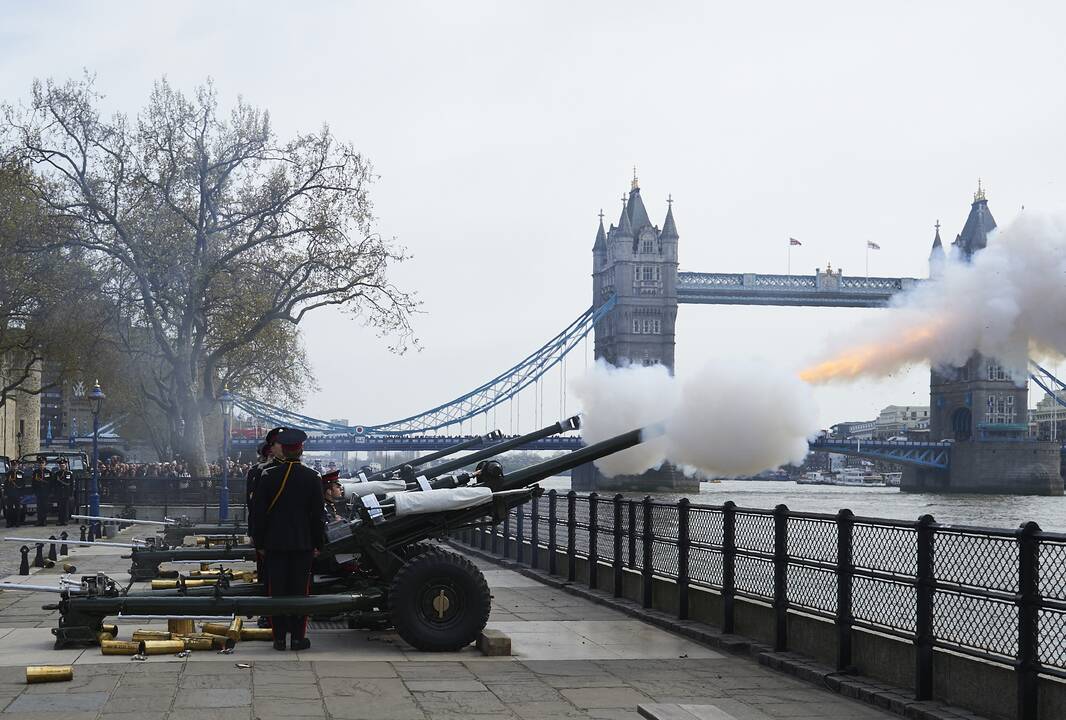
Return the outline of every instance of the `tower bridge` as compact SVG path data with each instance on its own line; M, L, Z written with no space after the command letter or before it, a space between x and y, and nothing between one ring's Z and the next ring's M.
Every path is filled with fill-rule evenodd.
M238 397L239 407L268 424L302 427L312 433L309 450L438 449L454 443L457 438L436 434L474 421L518 400L522 391L538 391L549 370L559 367L561 384L565 356L592 333L595 358L611 363L662 364L673 373L676 317L679 304L700 304L878 308L890 306L893 297L923 283L921 278L844 276L840 269L815 270L814 275L678 272L679 234L670 198L661 228L651 222L635 175L617 223L605 228L602 210L593 246L592 305L554 337L510 369L453 400L409 417L373 426L348 426L310 418L251 398ZM1062 494L1059 444L1027 440L1028 384L1017 385L991 360L975 354L963 367L931 371L931 429L929 443L865 443L863 448L815 440L812 449L883 459L905 465L904 490ZM979 186L964 226L950 248L965 262L987 245L988 235L996 226ZM670 470L625 481L642 488L693 489L694 482ZM938 221L929 259L930 277L936 277L946 259ZM569 449L580 444L578 436L563 436L538 449ZM587 475L575 470L575 482L608 489L590 466Z

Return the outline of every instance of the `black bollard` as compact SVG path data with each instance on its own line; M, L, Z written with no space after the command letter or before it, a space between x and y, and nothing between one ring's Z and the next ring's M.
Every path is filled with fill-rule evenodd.
M20 548L21 558L19 571L19 575L29 575L29 562L28 557L29 551L29 547L24 545Z
M90 543L95 541L96 537L95 531L96 529L96 523L91 521L88 527L87 540Z
M85 543L86 539L86 532L87 528L84 524L80 526L80 541Z
M44 542L38 542L35 544L36 550L35 558L33 562L33 567L40 568L44 567L44 559L43 552Z
M69 537L68 533L65 531L63 531L60 536L62 542L59 549L59 553L62 557L68 555L67 541Z
M57 554L56 537L53 535L49 537L50 543L48 557L53 563L57 561Z

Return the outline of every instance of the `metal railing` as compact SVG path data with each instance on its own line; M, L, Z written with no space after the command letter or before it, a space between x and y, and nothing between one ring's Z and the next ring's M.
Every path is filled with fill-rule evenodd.
M551 491L512 511L504 523L486 531L466 531L460 540L557 574L557 552L567 555L567 580L576 580L575 558L588 561L590 587L595 588L605 568L613 569L613 595L621 598L625 577L640 574L642 606L651 607L655 580L676 584L678 618L688 619L691 587L711 590L722 595L722 632L733 633L738 597L772 607L774 650L788 650L788 614L795 611L825 619L835 625L837 669L852 666L852 628L866 629L913 644L915 648L915 696L920 701L933 697L933 651L942 649L1012 669L1018 678L1018 720L1036 720L1038 676L1042 674L1066 680L1066 534L1044 532L1033 522L1014 530L942 525L926 514L915 522L854 516L848 509L834 514L795 512L781 504L772 510L738 507L730 501L721 506L694 505L686 499L671 503Z

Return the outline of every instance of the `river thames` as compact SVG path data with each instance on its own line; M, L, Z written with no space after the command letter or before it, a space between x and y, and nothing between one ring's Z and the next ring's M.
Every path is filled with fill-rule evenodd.
M1044 530L1066 532L1066 497L953 494L922 494L902 493L897 488L812 485L800 485L793 482L728 480L717 483L701 483L701 493L687 496L693 503L720 505L730 500L741 506L770 509L782 502L793 510L833 514L844 507L861 516L914 520L925 514L932 515L940 524L963 525L1002 528L1014 528L1027 521L1036 521ZM569 490L569 478L554 478L541 484L546 489ZM656 500L677 501L683 495L655 494Z

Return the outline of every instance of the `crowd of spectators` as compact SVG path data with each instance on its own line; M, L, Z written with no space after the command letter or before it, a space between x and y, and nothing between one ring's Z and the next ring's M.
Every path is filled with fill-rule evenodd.
M144 463L125 462L119 458L113 457L100 462L100 474L102 478L190 478L191 475L186 464L178 459L166 462ZM250 468L250 463L228 460L228 473L230 477L244 477ZM211 463L208 469L209 477L218 478L222 475L220 464Z

